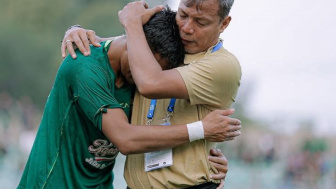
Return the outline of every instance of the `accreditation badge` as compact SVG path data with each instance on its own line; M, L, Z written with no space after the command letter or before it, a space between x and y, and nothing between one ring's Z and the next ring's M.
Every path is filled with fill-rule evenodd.
M145 153L145 170L146 172L154 170L161 168L167 167L173 165L173 158L172 149L168 149L166 150L162 150L154 152ZM169 126L170 125L170 121L166 119L163 119L164 122L159 125Z

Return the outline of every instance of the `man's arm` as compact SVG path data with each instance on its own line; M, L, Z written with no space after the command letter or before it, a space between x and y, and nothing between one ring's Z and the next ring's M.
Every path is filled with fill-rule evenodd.
M123 154L128 154L141 153L160 150L163 149L172 148L189 142L189 133L186 125L162 126L133 126L129 124L126 116L122 109L117 108L115 109L108 109L107 113L103 114L102 123L102 130L104 134L119 150ZM228 110L217 110L210 113L202 120L204 131L204 139L214 142L222 142L229 138L230 139L240 135L241 123L238 119L227 117L234 112L231 108Z
M189 99L188 92L183 79L177 70L173 69L163 71L153 55L148 45L143 29L143 22L147 22L155 13L162 10L162 6L158 6L151 9L145 9L142 2L136 2L130 3L121 11L119 11L119 19L122 25L124 26L126 33L129 62L133 78L140 93L147 98L168 98L173 97L183 99Z
M187 99L189 98L187 89L181 76L177 70L169 70L163 71L154 57L149 47L142 28L142 23L134 25L133 29L130 23L130 27L125 27L127 35L128 48L129 54L129 61L133 77L140 93L147 98L154 98L158 99L163 98L169 98L173 97L183 99ZM86 56L90 55L90 50L89 45L90 43L95 46L100 46L99 42L110 39L114 37L106 38L101 38L95 34L94 30L87 30L78 27L74 27L66 32L62 42L61 52L64 58L66 55L66 48L73 59L77 57L74 48L78 47L79 50ZM144 14L144 20L149 20L155 12L162 10L163 6L158 6L152 9L145 9L146 11L150 11L150 13ZM142 8L144 8L143 2L138 2ZM132 39L135 43L131 43Z

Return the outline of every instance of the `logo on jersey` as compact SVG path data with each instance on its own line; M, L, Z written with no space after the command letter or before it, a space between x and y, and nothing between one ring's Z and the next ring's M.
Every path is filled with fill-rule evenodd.
M130 103L129 105L126 101L125 103L120 103L120 107L121 105L123 109L128 108L130 108Z
M85 161L95 168L102 169L114 163L115 161L115 159L119 152L115 145L106 140L100 139L98 139L94 141L93 144L88 147L88 151L96 157L92 158L86 158Z

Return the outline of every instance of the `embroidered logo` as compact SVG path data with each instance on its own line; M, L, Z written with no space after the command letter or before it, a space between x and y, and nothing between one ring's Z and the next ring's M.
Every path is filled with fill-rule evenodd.
M98 169L102 169L114 163L115 161L115 159L119 152L115 145L106 140L100 139L98 139L93 142L93 145L91 145L88 147L88 151L96 157L92 158L87 158L84 160L92 166Z
M126 101L125 103L120 103L120 105L121 105L123 109L128 108L130 108L130 103L129 105Z

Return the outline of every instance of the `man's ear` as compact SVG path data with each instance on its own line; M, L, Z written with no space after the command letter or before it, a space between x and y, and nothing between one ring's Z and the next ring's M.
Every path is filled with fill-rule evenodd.
M230 23L232 18L230 17L232 16L228 16L224 18L221 22L221 26L219 32L220 30L220 34L221 33L227 28Z

